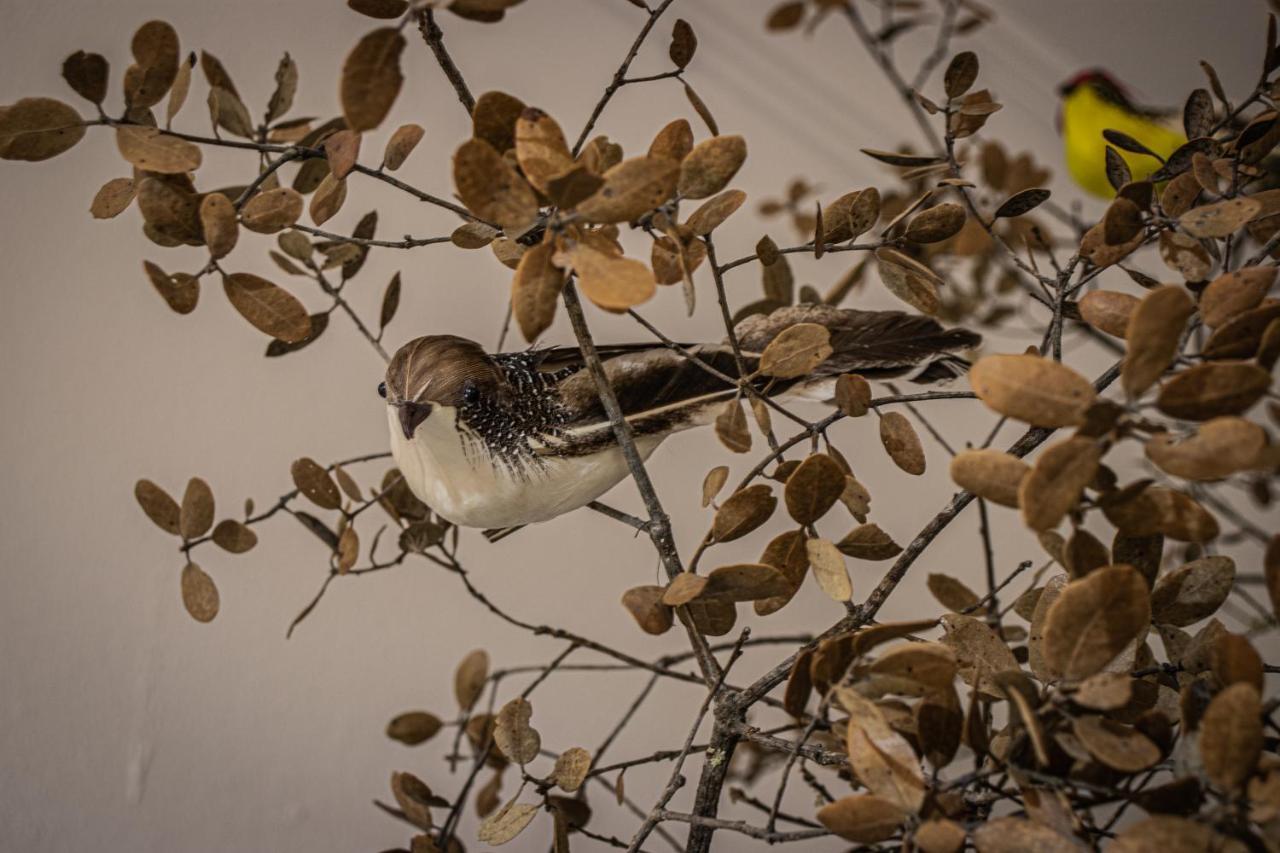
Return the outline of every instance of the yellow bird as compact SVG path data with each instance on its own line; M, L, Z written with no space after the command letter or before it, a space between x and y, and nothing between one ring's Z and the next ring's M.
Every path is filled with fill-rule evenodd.
M1116 194L1107 178L1104 130L1116 130L1134 138L1165 159L1176 149L1187 141L1184 132L1169 121L1173 116L1135 106L1122 86L1104 71L1095 69L1078 73L1059 88L1061 102L1058 118L1058 127L1064 143L1064 156L1069 174L1083 189L1096 196L1111 198ZM1154 157L1117 150L1127 164L1134 180L1144 179L1161 166Z

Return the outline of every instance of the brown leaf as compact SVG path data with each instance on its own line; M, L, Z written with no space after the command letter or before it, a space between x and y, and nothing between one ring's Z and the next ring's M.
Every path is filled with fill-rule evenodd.
M224 290L233 307L253 326L266 334L288 343L296 343L307 337L311 330L310 318L302 304L291 294L269 281L249 273L233 273L223 277Z
M237 554L244 553L256 546L258 540L257 536L251 529L241 522L231 519L225 519L216 525L212 533L212 540L226 551Z
M341 506L341 496L337 486L326 469L310 458L304 457L292 462L291 474L295 486L304 496L322 509L335 510Z
M1231 557L1216 555L1194 560L1159 578L1151 594L1152 619L1158 623L1184 627L1212 615L1223 603L1229 595L1235 580L1235 564Z
M1123 773L1135 773L1150 767L1161 759L1161 752L1158 746L1142 733L1130 727L1099 716L1077 717L1073 722L1073 732L1089 752L1099 763Z
M1032 850L1038 853L1080 853L1084 848L1074 839L1063 835L1047 826L1019 817L1001 817L984 823L973 831L972 839L978 853L1025 853Z
M752 601L784 595L791 591L791 585L782 572L770 565L744 563L719 567L711 572L696 597L703 601L726 601L731 602Z
M1021 459L1003 451L989 449L964 450L952 459L950 467L951 478L957 485L979 497L1001 505L1016 508L1018 504L1018 493L1021 482L1030 471L1030 466Z
M991 355L980 358L970 371L970 383L977 396L992 410L1035 426L1054 428L1082 424L1086 411L1096 399L1096 392L1087 380L1069 367L1036 355L1021 354L1017 355Z
M923 853L959 853L964 844L966 836L965 830L958 824L946 818L935 817L921 824L914 833L914 845Z
M573 792L579 789L585 780L593 759L587 750L580 747L571 747L563 752L557 757L551 777L552 782L567 792Z
M172 85L170 89L166 107L166 128L170 125L185 103L189 93L193 70L196 62L196 54L192 52L185 61L180 62Z
M855 417L860 417L868 413L871 396L871 389L867 380L856 374L843 374L837 378L835 385L835 398L837 406L846 416Z
M238 236L238 225L235 210L230 200L222 193L210 193L201 201L200 214L204 239L212 257L218 259L226 256L235 246Z
M835 601L846 602L852 598L853 588L843 557L835 545L827 539L808 539L806 543L806 553L815 578L823 592Z
M907 740L890 726L877 706L848 688L839 690L839 699L850 713L846 743L852 772L874 795L886 799L907 813L918 813L924 801L926 786L919 760Z
M1046 664L1062 677L1072 681L1084 679L1100 671L1146 631L1151 615L1146 582L1138 572L1128 565L1104 567L1066 585L1047 611L1042 650Z
M1005 695L994 679L1001 673L1021 671L1017 661L1008 645L985 623L965 615L949 613L941 617L943 626L946 633L941 642L953 651L959 665L959 674L966 684L974 686L980 672L980 682L976 684L978 690L989 697L1003 699Z
M540 806L511 802L484 820L477 831L477 839L482 843L498 846L509 842L522 832L540 811Z
M489 655L483 650L473 650L461 661L455 672L454 681L455 696L461 710L467 711L472 708L482 692L488 677L489 665Z
M670 629L673 624L673 612L671 607L661 602L665 588L653 585L646 585L627 590L622 597L622 604L636 621L640 628L648 634L659 635Z
M557 264L570 266L577 275L582 293L598 307L612 311L624 311L649 300L656 291L656 284L651 270L641 262L612 253L584 240L577 242L555 255L554 259Z
M865 844L870 844L886 840L894 836L908 815L895 802L870 794L854 794L826 804L818 812L816 816L819 822L832 833L845 840Z
M180 509L177 503L164 489L147 479L139 479L135 485L135 498L149 519L162 529L174 535L180 535L179 519Z
M246 202L241 211L241 220L245 227L258 233L274 233L294 224L301 215L303 207L303 197L296 190L285 187L278 187L257 193ZM310 256L310 248L308 244L307 258Z
M977 594L961 581L948 575L939 573L931 573L927 579L927 587L936 600L950 611L957 613L962 613L975 609L981 600Z
M67 57L62 66L62 76L75 92L93 103L100 105L106 96L108 84L108 63L104 57L96 53L90 53L80 50Z
M747 147L743 137L735 135L715 136L696 145L681 163L677 187L681 196L690 199L703 199L720 192L734 176L744 161L747 154Z
M1201 718L1199 745L1205 772L1211 782L1229 792L1238 791L1255 768L1263 745L1262 710L1258 690L1250 684L1239 682L1224 689L1212 699Z
M1224 478L1234 473L1251 469L1257 464L1258 455L1267 444L1266 432L1257 424L1239 417L1219 417L1204 423L1194 434L1180 440L1167 433L1158 433L1146 442L1145 451L1147 458L1169 474L1191 480L1214 480Z
M102 219L113 218L126 209L132 202L136 194L136 187L132 178L115 178L110 180L101 187L95 195L90 208L91 215L95 218Z
M705 508L711 505L715 498L724 487L730 472L728 467L721 465L710 470L703 481L701 506Z
M541 745L541 738L537 731L530 726L532 711L531 703L521 697L516 697L505 704L497 716L493 735L495 744L503 755L515 763L524 765L534 760L538 755Z
M993 215L993 219L1006 218L1011 218L1023 215L1041 204L1050 197L1050 191L1046 189L1034 188L1023 190L1012 195L1002 203Z
M811 455L804 460L787 479L784 496L788 512L795 521L802 525L810 525L825 515L836 502L844 490L845 474L838 464L829 456L820 453Z
M330 172L323 179L312 197L309 207L309 212L314 224L318 226L329 220L338 213L346 199L347 187L345 180L339 180Z
M1204 325L1215 328L1261 303L1275 282L1277 271L1275 267L1254 266L1235 270L1222 274L1209 283L1201 295L1199 308Z
M182 571L180 584L183 603L188 613L198 622L207 623L215 618L219 610L220 603L218 590L211 577L194 563L187 563Z
M149 108L160 101L173 83L178 72L179 60L179 46L178 37L172 26L163 21L154 20L144 23L135 33L130 45L135 61L125 72L124 85L126 104L133 109Z
M1103 508L1108 520L1129 535L1144 536L1159 533L1177 541L1203 542L1215 539L1220 531L1216 520L1194 500L1181 492L1151 485L1130 499L1118 504L1104 504Z
M1133 824L1122 831L1110 848L1118 853L1200 853L1207 850L1229 850L1230 846L1224 837L1215 832L1212 827L1189 819L1170 815L1157 815ZM1149 789L1143 793L1154 793L1156 789Z
M697 38L690 24L683 19L679 19L675 22L669 49L669 56L674 65L680 69L684 69L694 56L698 43Z
M203 536L212 527L214 515L214 499L211 489L205 481L197 477L189 479L180 508L179 531L184 539L191 540Z
M660 130L651 143L647 153L649 157L663 158L680 162L693 149L693 135L689 122L681 117L670 122Z
M564 271L552 264L554 243L541 243L527 251L521 258L512 282L512 310L523 335L527 341L533 342L551 325L564 283Z
M531 188L489 144L480 139L472 139L462 145L454 155L453 169L455 185L464 204L476 215L513 231L523 230L536 218L538 210L537 200Z
M832 354L829 330L824 326L814 323L798 323L785 329L766 346L759 363L759 371L768 376L785 379L808 375Z
M348 129L360 132L374 129L383 121L395 100L404 81L399 65L400 56L407 42L397 27L388 27L375 30L363 36L346 58L343 68L340 89L340 97Z
M854 529L836 544L837 549L843 554L856 559L879 561L893 558L902 552L902 548L876 524L868 523Z
M350 130L341 130L327 137L322 144L323 149L330 167L330 173L334 180L341 181L348 176L357 163L362 137L360 133Z
M944 90L948 98L958 98L966 93L972 86L976 79L979 68L979 63L976 55L970 51L965 51L955 55L948 64L944 74Z
M740 538L758 527L771 517L777 505L777 499L768 485L757 483L735 493L724 502L716 513L711 530L712 538L718 542L725 542Z
M1223 238L1232 234L1253 218L1262 208L1261 202L1245 196L1200 206L1183 213L1178 220L1179 226L1194 238Z
M552 180L570 171L574 165L573 159L560 126L551 116L534 107L525 107L516 122L514 142L517 160L525 177L534 187L546 193Z
M1208 252L1198 240L1182 233L1165 231L1161 233L1159 246L1161 257L1167 267L1189 281L1203 281L1212 267L1212 259Z
M586 222L603 224L632 222L667 201L674 193L680 167L675 161L662 157L641 156L625 160L611 167L602 174L604 185L587 199L578 203L576 210Z
M881 248L874 251L881 280L893 295L925 314L932 316L940 311L941 303L937 288L941 281L932 270L902 253L890 248Z
M1053 529L1076 504L1083 489L1091 483L1100 461L1102 452L1096 441L1085 437L1073 437L1052 444L1039 455L1033 468L1021 481L1018 493L1018 501L1025 524L1033 530L1041 531Z
M1087 294L1079 300L1079 310L1086 323L1108 334L1122 338L1126 336L1131 315L1138 305L1140 300L1132 295L1116 291L1098 290Z
M187 314L194 310L197 304L199 295L199 281L194 276L184 273L167 274L158 266L148 261L144 261L144 268L152 284L171 309L180 314Z
M499 153L503 152L514 147L516 122L525 108L525 104L517 98L499 91L492 91L481 94L477 101L472 115L473 127L473 136L488 143Z
M436 715L423 711L412 711L400 714L389 722L386 731L388 737L410 746L421 744L435 736L443 726L442 722Z
M695 235L704 236L710 233L721 224L741 206L746 199L746 193L740 190L727 190L706 201L688 217L685 224Z
M159 173L184 173L198 169L202 162L202 152L196 145L168 134L154 127L132 126L121 126L116 129L117 146L122 156L130 163L142 170Z
M1200 364L1177 373L1161 389L1157 401L1158 408L1166 414L1179 419L1202 421L1225 415L1242 414L1267 393L1271 383L1271 374L1261 366L1246 362L1216 361Z
M880 437L885 450L900 469L912 475L922 475L926 469L926 460L920 440L908 419L899 412L889 412L882 416L880 423Z
M400 168L424 136L425 131L419 124L409 123L399 127L388 140L384 151L383 166L386 170L395 171Z
M744 453L750 450L752 442L750 433L747 426L745 411L740 400L734 399L727 401L715 420L715 431L719 439L726 448L735 453Z
M966 217L965 210L961 205L949 202L939 204L929 208L916 215L908 224L904 235L907 239L917 243L934 243L948 239L958 233L964 226Z

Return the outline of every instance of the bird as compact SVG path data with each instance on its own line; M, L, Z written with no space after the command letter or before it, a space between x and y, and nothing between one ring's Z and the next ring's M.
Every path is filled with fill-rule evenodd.
M443 519L455 525L494 531L547 521L595 501L629 475L629 469L580 348L562 345L493 355L472 340L452 335L425 335L402 345L391 359L378 392L385 399L392 454L409 490ZM980 335L961 328L945 328L933 318L897 311L869 311L805 303L747 317L735 326L739 353L748 375L754 373L764 350L777 335L799 323L817 323L829 330L832 353L807 376L791 379L751 378L757 390L774 398L833 400L835 379L853 371L870 380L902 377L924 384L961 376L968 365L960 353L981 344ZM679 345L685 352L654 343L598 346L598 353L611 388L630 427L639 456L646 460L666 438L679 431L707 424L738 394L738 356L728 340L713 344Z
M1125 88L1103 69L1091 69L1076 74L1059 87L1060 103L1058 115L1058 128L1063 140L1065 162L1071 178L1086 191L1102 198L1114 198L1115 190L1107 179L1104 130L1115 130L1132 137L1165 159L1188 140L1178 125L1174 112L1136 106ZM1150 156L1116 149L1128 166L1134 180L1144 180L1161 167L1161 163Z

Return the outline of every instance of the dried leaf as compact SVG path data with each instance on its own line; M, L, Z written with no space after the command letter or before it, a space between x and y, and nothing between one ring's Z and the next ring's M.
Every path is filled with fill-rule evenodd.
M258 540L257 536L251 529L241 522L231 519L225 519L216 525L211 535L212 540L226 551L237 554L244 553L256 546Z
M135 498L149 519L162 529L174 535L180 535L179 519L180 511L178 504L164 489L147 479L139 479L135 485Z
M473 650L461 661L454 674L454 692L460 709L465 712L471 710L481 694L488 677L489 667L489 655L483 650Z
M238 226L235 208L227 197L220 193L210 193L201 201L200 214L204 239L212 257L216 259L224 257L232 251L238 239Z
M1246 362L1216 361L1197 365L1178 373L1162 387L1156 404L1163 413L1179 419L1202 421L1225 415L1241 414L1250 408L1268 392L1271 382L1270 372L1260 366Z
M882 416L880 422L880 437L885 450L900 469L912 475L922 475L926 469L926 460L920 440L909 420L899 412L889 412Z
M197 304L199 295L199 280L192 276L184 273L167 274L158 266L148 261L144 261L144 268L152 284L171 309L179 314L187 314L194 310Z
M350 130L361 132L374 129L383 121L399 93L404 78L399 67L400 56L407 42L397 27L387 27L375 30L363 36L346 58L343 68L340 89L340 97L347 126Z
M288 343L296 343L307 337L311 330L310 318L302 304L293 296L273 283L250 273L233 273L223 277L224 290L233 307L253 326L266 334Z
M677 187L681 196L690 199L700 199L709 197L723 190L741 166L747 155L747 147L743 137L735 135L715 136L696 145L681 163Z
M534 221L538 212L537 199L530 187L491 145L480 139L471 139L460 147L454 155L453 170L455 185L464 204L478 217L496 223L505 229L515 232L521 231Z
M198 622L207 623L215 618L219 610L220 602L218 590L211 577L194 563L187 563L181 573L181 593L184 606L189 614Z
M1154 622L1182 627L1192 624L1215 613L1230 594L1235 578L1235 562L1229 557L1218 555L1194 560L1159 578L1151 594L1151 611Z
M1161 759L1161 752L1158 746L1142 733L1132 728L1099 716L1077 717L1073 722L1073 732L1093 757L1102 764L1123 773L1135 773L1150 767Z
M1259 694L1254 686L1241 682L1225 688L1212 699L1201 718L1199 746L1205 773L1211 782L1229 792L1238 791L1252 773L1263 747L1262 712Z
M517 697L506 703L497 715L493 736L495 744L503 755L515 763L524 765L534 760L538 755L541 745L541 738L537 731L530 726L532 711L531 705L525 698Z
M1098 290L1087 294L1079 300L1078 306L1084 321L1095 328L1114 336L1122 338L1126 336L1130 319L1140 300L1132 295L1116 291Z
M388 737L410 746L421 744L432 738L439 732L443 725L442 721L435 715L424 711L413 711L399 714L389 722L386 731Z
M1026 462L1006 452L993 449L964 450L953 458L950 467L951 478L957 485L979 497L1001 505L1018 508L1018 492L1021 482L1031 469Z
M683 19L679 19L675 22L669 49L669 56L673 64L680 69L686 68L696 52L698 40L690 24Z
M1262 426L1241 418L1228 416L1213 419L1199 427L1196 433L1180 440L1167 433L1156 434L1145 444L1146 457L1167 473L1192 480L1216 480L1255 467L1259 455L1268 442Z
M590 768L592 759L588 751L580 747L571 747L558 756L550 779L564 791L569 792L577 791L585 780Z
M771 517L777 505L777 500L768 485L757 483L734 493L721 505L714 518L711 530L712 539L717 542L725 542L740 538L758 527Z
M577 276L582 293L600 308L612 311L624 311L649 300L656 291L656 284L651 270L641 262L605 251L582 240L555 255L555 263L572 267Z
M895 835L907 817L907 813L897 804L881 797L869 794L853 794L827 804L816 813L817 820L828 830L839 837L848 841L869 844L887 840Z
M108 84L108 63L104 57L96 53L90 53L80 50L67 57L62 66L62 76L75 92L95 104L100 105L106 96Z
M314 224L318 226L329 220L338 213L346 199L347 191L346 181L338 179L330 172L323 179L312 197L309 207L309 212Z
M482 843L497 846L510 842L527 827L539 810L537 805L511 802L484 820L478 829L477 838Z
M303 207L303 197L296 190L285 187L278 187L256 193L246 202L241 210L241 221L245 227L258 233L275 233L296 223L301 215ZM298 259L305 260L311 256L310 246L308 242L306 256Z
M902 549L895 541L876 524L868 523L854 529L836 544L837 549L847 556L857 559L876 561L890 559L901 553Z
M811 525L825 515L837 501L844 490L845 476L843 469L829 456L820 453L811 455L804 460L787 479L784 494L784 498L788 512L795 521L802 525Z
M611 167L602 174L604 185L591 196L577 205L577 211L586 222L606 224L632 222L667 201L674 193L680 168L676 162L667 158L642 156L625 160Z
M1051 445L1040 454L1032 470L1024 477L1019 486L1018 499L1024 522L1031 530L1042 531L1053 529L1076 504L1083 489L1092 482L1101 458L1101 450L1094 439L1078 436L1063 440Z
M1146 631L1151 615L1146 582L1131 566L1119 565L1102 568L1066 585L1047 611L1041 650L1047 665L1062 677L1072 681L1084 679L1100 671Z
M785 329L767 345L760 359L759 370L765 375L783 379L808 375L832 354L829 330L824 326L814 323L798 323Z
M875 250L877 266L882 282L893 295L925 314L932 316L940 313L941 303L937 288L941 280L926 266L893 249L883 248Z
M1211 282L1201 294L1199 308L1203 322L1208 326L1216 328L1235 317L1259 305L1270 290L1276 279L1276 268L1255 266L1238 269L1222 274Z
M711 505L715 498L724 487L730 472L728 467L721 465L710 470L703 481L701 506L705 508Z
M1022 354L1018 355L992 355L981 358L971 369L970 382L974 391L987 406L997 412L1036 426L1051 427L1073 426L1083 423L1085 411L1095 402L1096 394L1090 382L1069 367L1037 355Z
M806 540L806 553L815 578L823 592L835 601L846 602L852 598L853 588L843 557L835 545L828 540L819 538Z
M196 145L168 134L154 127L122 126L116 129L117 146L122 156L130 163L142 170L164 174L189 172L198 169L202 162L202 152Z
M202 537L212 527L215 507L213 494L208 484L203 480L197 477L189 479L180 508L179 532L186 541Z

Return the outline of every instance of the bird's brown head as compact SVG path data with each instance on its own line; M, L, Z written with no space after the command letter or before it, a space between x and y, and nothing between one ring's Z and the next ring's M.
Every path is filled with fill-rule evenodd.
M1058 93L1061 97L1065 98L1081 87L1090 87L1107 99L1121 105L1129 104L1130 100L1127 90L1108 71L1098 68L1094 68L1079 72L1061 84L1058 89Z
M398 418L406 439L411 439L417 427L430 416L433 409L444 405L458 409L498 396L503 390L503 376L500 369L478 343L457 336L438 335L421 337L407 343L398 350L389 362L385 379L378 389L389 405L398 409Z

